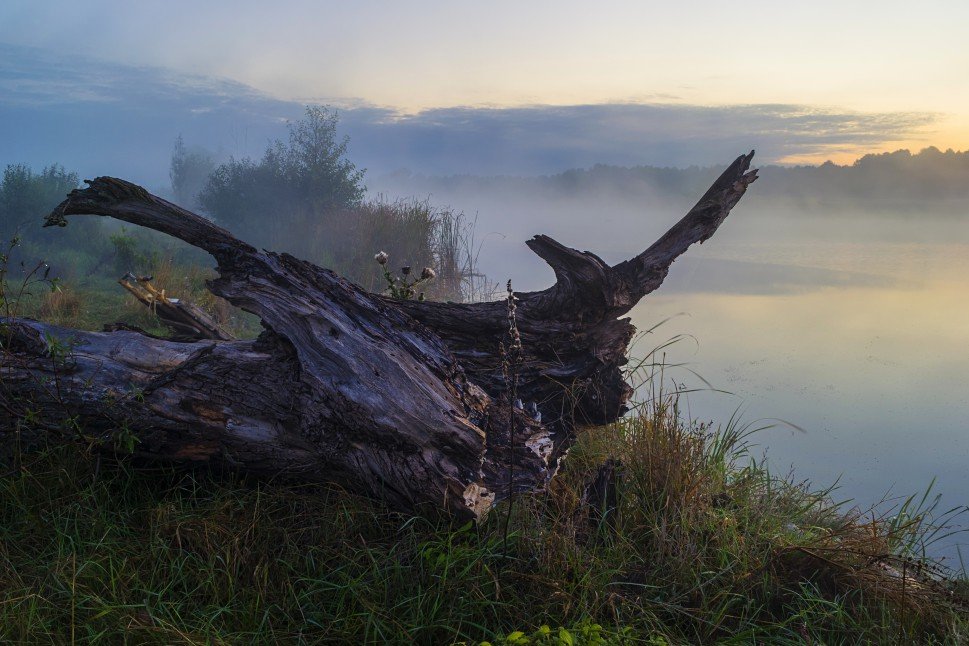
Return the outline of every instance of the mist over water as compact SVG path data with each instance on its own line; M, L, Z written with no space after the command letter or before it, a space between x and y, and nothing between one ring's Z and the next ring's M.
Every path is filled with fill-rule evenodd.
M875 506L882 512L930 486L942 496L939 511L969 504L969 402L964 386L969 367L969 228L966 219L950 212L911 214L845 211L802 212L756 196L761 185L756 183L711 240L692 248L675 263L664 285L641 302L630 314L638 329L645 330L670 319L640 341L631 354L640 356L677 335L689 337L665 349L665 361L686 366L668 370L667 376L695 391L683 396L683 412L692 419L722 424L739 408L745 422L775 426L753 436L755 457L766 452L773 472L824 487L839 483L832 496L862 510ZM620 190L565 197L522 188L490 191L457 182L453 188L435 184L431 198L477 216L480 268L498 284L509 278L519 291L547 288L554 279L549 268L523 244L529 236L545 232L567 245L594 252L612 264L642 251L690 208L694 201L657 193L645 203ZM957 545L969 546L966 535L957 535L934 544L931 551L958 568ZM421 185L384 187L387 194L420 193ZM722 392L713 393L691 370Z
M670 333L693 335L699 344L679 343L667 350L667 361L687 363L717 388L729 391L731 395L700 391L685 396L685 409L692 418L723 423L738 406L743 408L745 421L780 417L806 430L802 434L781 423L753 438L768 453L772 469L824 486L839 482L835 495L864 510L885 498L895 499L925 490L936 477L933 491L944 495L940 509L968 504L969 406L964 385L969 363L969 331L964 287L969 277L968 246L964 243L808 243L725 246L709 255L742 255L777 268L777 282L759 272L748 272L747 290L677 292L676 276L669 291L657 293L631 312L639 326L675 317L640 345L644 351ZM689 273L716 272L720 259L704 257L691 268L687 262L677 269L683 285L696 284ZM814 279L819 268L832 280L792 282L788 275L803 269L794 263L806 263L803 271ZM955 557L954 540L935 546L939 554ZM691 386L704 387L689 375L678 375ZM757 289L763 280L772 289ZM785 251L790 264L779 262Z
M686 364L721 392L695 392L684 396L684 411L694 419L722 423L740 406L747 422L767 417L789 420L807 433L779 425L756 436L775 470L825 486L839 480L838 495L865 509L890 494L902 496L925 489L934 477L945 507L969 504L969 407L964 386L969 368L969 179L969 154L931 149L921 154L872 155L849 167L762 168L761 176L713 238L678 259L664 285L630 313L639 330L670 319L632 351L641 354L677 335L692 337L667 349L667 362ZM539 232L615 264L640 252L685 214L729 160L750 145L759 149L755 163L780 159L790 149L814 150L829 144L830 132L840 133L842 143L876 148L891 133L906 132L930 117L912 113L859 116L788 105L706 107L654 104L429 110L407 117L367 104L343 109L339 135L350 134L349 157L363 169L370 198L421 200L462 213L476 223L472 245L479 271L501 288L508 278L518 292L545 288L554 280L551 269L523 244ZM37 170L58 163L86 178L102 174L125 177L166 196L171 146L181 133L188 148L218 165L231 157L260 159L268 140L285 136L285 121L301 117L302 104L272 97L240 83L37 52L0 44L0 132L4 137L0 165L23 162ZM332 268L304 227L282 227L254 244L290 251ZM689 387L706 387L686 369L668 373ZM658 168L657 164L708 164L708 168ZM601 163L654 165L644 167L592 166ZM937 553L953 556L952 540ZM365 258L381 249L359 249Z

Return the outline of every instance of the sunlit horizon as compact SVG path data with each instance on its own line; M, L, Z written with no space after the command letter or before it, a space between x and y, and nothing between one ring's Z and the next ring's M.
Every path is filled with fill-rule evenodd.
M808 6L753 0L741 7L700 1L661 5L615 0L592 7L579 1L516 3L498 1L488 5L378 2L347 4L296 1L270 6L254 2L210 2L126 3L103 0L81 4L58 0L32 2L13 0L0 7L0 44L37 48L40 52L236 81L280 100L375 106L410 114L440 108L650 104L721 107L792 105L886 119L907 115L923 119L922 127L879 130L864 142L839 140L839 130L828 131L830 146L790 152L776 161L786 164L850 163L865 154L905 149L969 149L969 51L963 44L969 17L969 4L947 0L926 0L914 12L909 2L849 3L821 0Z
M820 165L828 162L844 166L851 165L867 155L874 155L907 150L913 155L927 149L934 148L944 152L949 151L960 152L969 151L969 127L953 115L926 115L934 120L912 136L886 140L875 146L856 145L848 142L832 144L819 151L808 151L786 155L768 162L784 166L807 165ZM521 109L562 108L582 106L606 106L625 105L632 106L695 107L694 105L677 102L622 100L596 102L556 103L515 103L501 104L493 103L405 106L393 105L379 105L357 98L327 97L287 97L279 96L274 98L294 101L308 105L324 105L338 110L364 107L390 111L401 118L412 117L439 110L462 109L508 110ZM703 107L722 108L745 108L752 104L718 104ZM877 113L848 110L841 110L847 112L855 112L860 116L877 116ZM839 106L810 106L822 110L838 110Z

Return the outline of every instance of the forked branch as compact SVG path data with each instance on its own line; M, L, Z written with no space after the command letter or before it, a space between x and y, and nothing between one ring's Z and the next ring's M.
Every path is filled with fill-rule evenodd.
M757 175L749 167L753 153L739 157L682 220L639 256L611 267L594 254L571 249L543 235L526 244L553 267L557 283L544 291L518 294L517 323L522 345L516 394L523 406L510 403L499 347L508 340L508 313L504 302L467 304L399 301L369 293L323 268L288 255L257 250L211 222L122 180L102 177L71 193L50 215L46 224L65 226L69 215L105 215L164 232L211 253L220 276L207 284L213 293L260 317L265 330L256 341L212 340L181 342L125 331L106 333L81 332L27 320L6 320L0 367L0 428L22 428L27 421L45 430L69 420L108 442L119 426L136 434L136 454L155 459L225 465L247 471L309 481L330 481L379 498L402 510L442 509L457 516L481 517L496 500L545 488L580 427L612 422L622 415L631 392L622 371L634 326L620 316L663 281L671 263L691 245L709 239ZM71 364L65 369L48 360L54 343L72 346Z

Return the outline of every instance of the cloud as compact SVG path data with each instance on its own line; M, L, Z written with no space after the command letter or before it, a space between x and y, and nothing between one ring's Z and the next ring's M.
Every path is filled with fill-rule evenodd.
M188 144L205 146L226 156L259 156L269 139L285 135L284 121L300 117L301 105L280 101L240 83L201 76L178 74L159 68L127 66L78 57L57 57L35 49L0 45L0 165L24 162L36 167L57 162L88 177L99 174L121 175L152 187L166 183L170 156L174 140L181 133Z
M344 125L351 134L354 151L363 158L379 160L382 168L412 168L428 174L542 174L601 163L614 165L703 166L719 164L755 147L762 164L776 162L794 155L809 155L835 146L877 149L887 141L912 138L937 119L931 113L891 113L865 114L795 105L701 106L655 103L495 108L443 108L407 115L344 112Z
M535 175L600 164L680 166L721 164L754 147L762 164L826 150L833 146L877 149L890 140L912 139L937 119L932 113L861 113L796 105L695 106L678 103L656 103L553 106L545 105L505 108L459 107L432 109L406 115L359 101L340 101L341 130L350 137L349 156L373 178L403 168L422 174ZM55 161L85 174L121 174L154 187L167 181L168 159L175 137L182 134L188 144L206 147L227 156L259 156L270 138L286 137L285 121L301 117L303 106L296 102L279 100L246 85L229 80L175 73L161 68L130 66L84 58L59 56L28 48L0 44L0 164L23 162L38 166Z

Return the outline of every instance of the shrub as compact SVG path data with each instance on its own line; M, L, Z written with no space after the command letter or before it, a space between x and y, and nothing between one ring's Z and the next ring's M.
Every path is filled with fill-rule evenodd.
M345 157L348 139L338 140L336 134L337 116L322 107L307 107L305 119L290 125L288 145L278 140L269 145L260 161L231 159L213 172L199 194L199 202L218 223L244 238L274 249L286 249L305 257L312 257L312 245L320 238L307 234L317 229L317 223L327 212L351 207L360 203L365 190L362 184L363 174Z

